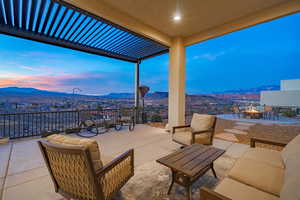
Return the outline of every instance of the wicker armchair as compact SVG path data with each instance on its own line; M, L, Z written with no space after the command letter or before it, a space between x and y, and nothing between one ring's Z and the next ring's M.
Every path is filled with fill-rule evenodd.
M78 146L57 144L44 140L38 142L40 148L55 187L55 191L67 199L92 200L110 200L134 174L134 155L133 148L108 163L101 166L102 162L100 162L93 160L96 152L92 152L87 146L79 145ZM95 164L100 164L97 168Z
M195 143L200 144L207 145L211 145L213 144L213 140L215 129L217 119L216 116L212 115L200 114L194 113L192 118L191 125L176 126L172 128L172 140L175 142L180 144L184 146L187 146Z

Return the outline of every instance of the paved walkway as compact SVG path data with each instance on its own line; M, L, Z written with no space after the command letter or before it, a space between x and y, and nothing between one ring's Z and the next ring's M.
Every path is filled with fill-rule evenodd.
M238 137L237 139L236 134L243 135L248 135L250 127L257 125L255 124L257 123L253 123L245 122L235 121L233 126L232 129L224 129L222 133L218 133L215 137L219 139L222 139L228 141L235 142L239 142Z
M39 138L31 138L29 139L17 140L5 145L0 145L0 199L5 200L15 200L19 199L30 200L48 200L62 199L62 197L54 192L54 189L36 142ZM155 128L144 125L140 125L132 132L125 130L117 132L114 131L95 137L99 144L100 145L101 153L107 156L115 156L133 147L135 151L135 166L138 167L146 163L155 161L157 159L172 152L180 147L177 143L172 142L170 133L165 132L163 129ZM214 146L221 148L226 150L226 155L237 158L247 150L249 146L216 139L214 141Z

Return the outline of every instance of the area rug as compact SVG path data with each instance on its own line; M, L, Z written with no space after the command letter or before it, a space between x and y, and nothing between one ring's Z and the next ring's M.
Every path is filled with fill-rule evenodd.
M124 199L122 200L185 200L186 198L185 188L175 183L173 187L170 195L167 195L167 191L170 183L171 178L171 174L169 169L153 161L140 166L135 169L135 176L125 185L120 193L115 199L118 200ZM218 183L221 180L225 177L227 173L232 167L235 161L235 159L226 155L224 155L215 161L215 169L218 176L218 180L214 178L211 171L209 171L195 182L192 188L192 192L193 198L199 200L200 196L199 190L202 186L213 189Z

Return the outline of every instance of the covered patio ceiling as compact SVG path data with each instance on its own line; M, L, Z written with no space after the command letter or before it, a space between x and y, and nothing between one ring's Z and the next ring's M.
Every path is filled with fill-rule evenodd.
M182 38L184 45L188 46L235 31L291 14L295 13L300 11L300 0L227 0L225 1L213 0L122 0L62 0L64 1L107 19L122 26L129 28L131 30L171 47L175 37ZM181 21L174 21L173 18L178 13L181 17Z
M108 21L100 17L83 10L62 2L54 0L0 0L0 33L11 35L23 38L60 46L89 53L106 56L132 62L136 62L168 51L168 47L150 39L133 32L125 28Z

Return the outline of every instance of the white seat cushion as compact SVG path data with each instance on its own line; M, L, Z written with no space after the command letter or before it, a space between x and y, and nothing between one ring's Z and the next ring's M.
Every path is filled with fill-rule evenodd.
M175 132L173 135L173 140L174 140L182 144L187 145L191 145L192 143L192 132L188 131L182 131L180 132ZM196 134L195 137L195 143L200 144L209 145L210 143L210 134L212 134L208 132L206 133Z
M255 188L242 183L229 178L226 178L216 187L215 192L216 192L224 196L233 200L276 200L280 199L278 197L268 193L262 191Z
M300 174L296 172L293 176L287 179L286 178L280 194L280 199L283 200L299 200L300 198L300 192L299 188L300 182Z
M174 140L182 144L187 145L191 145L192 143L192 133L188 131L181 131L179 132L180 131L176 132L172 135L173 139Z
M253 187L276 196L280 196L280 192L282 188L284 180L284 169L282 168L267 164L264 162L258 162L258 161L242 157L236 162L234 166L229 173L229 177L235 180Z
M281 152L279 151L272 150L261 148L250 148L249 150L244 153L242 157L245 158L247 158L258 161L259 162L263 162L267 164L272 165L276 167L284 168L284 164L282 159Z
M300 135L298 135L290 142L287 145L282 151L281 154L285 165L284 182L280 195L280 199L285 200L299 200L300 198L300 192L299 188L300 182L300 177L299 173L300 169Z
M299 200L300 198L300 192L299 188L300 182L300 173L299 175L300 167L300 155L295 154L293 155L289 155L289 156L286 160L286 164L285 171L284 175L285 175L284 179L284 183L280 194L280 198L283 200Z
M211 132L207 132L207 133L196 134L195 137L195 143L199 144L210 145L211 143L210 138L212 133Z
M115 159L114 158L114 157L102 155L101 158L103 165L104 166L108 164Z
M282 157L285 164L289 156L293 156L293 154L295 154L300 155L300 133L299 135L295 137L292 141L289 142L286 146L281 152Z

